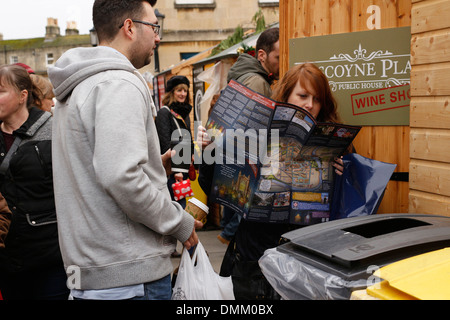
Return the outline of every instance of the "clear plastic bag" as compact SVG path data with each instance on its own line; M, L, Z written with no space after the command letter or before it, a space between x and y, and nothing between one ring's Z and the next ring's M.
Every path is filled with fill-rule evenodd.
M284 300L347 300L351 297L351 293L357 289L367 287L367 279L348 281L338 276L331 274L294 258L289 255L279 251L275 248L266 250L264 254L259 260L259 264L264 275L273 288L279 293Z
M203 245L199 242L196 247L194 254L191 256L186 248L183 249L183 253L181 259L177 277L175 284L173 288L172 300L234 300L233 286L231 277L222 277L215 272L210 262Z

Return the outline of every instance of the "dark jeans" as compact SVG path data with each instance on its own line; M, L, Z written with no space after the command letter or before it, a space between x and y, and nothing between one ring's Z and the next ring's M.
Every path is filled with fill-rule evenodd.
M224 207L223 211L223 215L222 219L220 223L223 228L224 228L220 235L224 238L229 241L233 238L240 223L241 219L241 215L233 210L227 207Z
M67 300L70 292L66 284L67 276L63 267L54 267L45 269L33 270L27 272L13 273L4 273L0 275L0 290L4 300Z

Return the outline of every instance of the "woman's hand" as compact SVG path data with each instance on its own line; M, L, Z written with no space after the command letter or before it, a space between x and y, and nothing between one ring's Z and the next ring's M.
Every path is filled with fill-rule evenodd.
M211 140L209 136L206 131L206 128L202 127L204 126L199 126L198 128L197 139L197 143L199 147L201 147L202 150L211 143Z
M342 157L338 158L335 158L334 161L333 166L335 169L336 174L341 175L343 174L344 167Z
M175 177L176 182L182 182L183 180L183 173L177 172L179 173L175 173L174 175L174 179Z

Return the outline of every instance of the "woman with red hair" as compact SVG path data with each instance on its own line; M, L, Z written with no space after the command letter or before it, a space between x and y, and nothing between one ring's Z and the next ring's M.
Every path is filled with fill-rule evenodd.
M341 120L337 111L337 105L332 93L326 77L322 71L315 65L311 63L305 63L296 66L290 69L279 82L273 93L272 98L276 101L290 103L301 107L311 113L318 122L334 122L339 123Z
M242 219L234 239L230 244L221 267L221 276L231 275L233 280L235 299L279 299L280 297L267 281L261 271L258 262L266 250L278 246L284 233L299 227L298 225L265 223L250 221ZM311 63L305 63L291 68L276 85L271 98L279 102L289 103L300 107L306 110L319 122L340 122L337 106L332 94L327 78L317 66ZM342 174L343 164L341 159L336 159L334 166L337 174Z

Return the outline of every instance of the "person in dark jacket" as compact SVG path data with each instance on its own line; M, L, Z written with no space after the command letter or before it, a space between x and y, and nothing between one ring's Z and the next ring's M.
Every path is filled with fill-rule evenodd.
M232 275L236 299L280 299L279 295L266 280L260 269L258 262L266 250L276 247L282 243L282 235L287 232L302 227L298 225L266 223L242 220L235 235L234 243L231 243L228 249L231 253L231 259L224 259L221 271L222 275L228 272ZM298 65L290 69L277 84L271 97L275 101L284 102L296 105L306 110L320 122L341 122L340 117L337 111L337 105L332 94L327 78L317 66L310 63ZM341 159L336 159L334 166L337 174L342 174L343 168L343 163Z
M59 245L53 187L51 146L52 120L51 113L36 108L40 94L39 89L35 86L26 70L20 66L10 65L2 65L0 71L0 191L6 200L9 208L12 212L9 232L5 240L5 247L0 250L0 290L5 300L22 299L68 299L69 291L66 285L67 277L64 270Z
M229 245L222 264L220 274L224 276L232 276L234 288L235 299L279 299L280 297L265 278L257 262L266 250L277 246L281 243L283 234L289 231L301 227L297 225L264 223L243 220L242 219L234 238ZM309 63L293 67L277 84L271 98L277 101L291 103L303 108L312 114L319 122L340 122L336 103L333 97L326 77L318 67ZM336 159L334 166L337 174L342 174L343 167L341 159ZM202 139L197 139L200 145ZM199 135L205 134L199 131Z
M163 106L158 112L155 121L160 143L161 153L164 154L171 146L172 137L180 138L192 142L190 123L190 119L189 115L192 109L190 104L189 91L190 81L184 76L175 76L167 81L166 93L163 99ZM188 178L188 174L186 173L177 172L170 175L168 179L168 187L171 194L172 200L174 200L174 194L171 186L175 182L179 182ZM185 208L186 204L186 199L184 198L177 201Z

